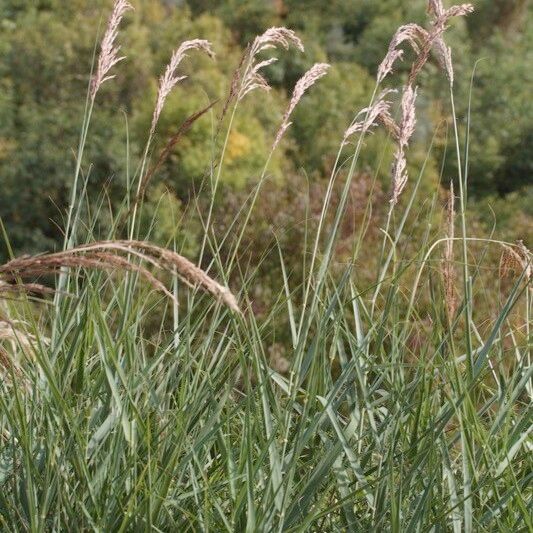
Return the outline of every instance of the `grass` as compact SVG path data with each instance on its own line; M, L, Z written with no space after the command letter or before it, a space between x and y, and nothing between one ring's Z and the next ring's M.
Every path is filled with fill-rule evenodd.
M423 167L398 205L391 206L382 244L376 247L377 265L375 283L363 283L357 275L358 252L366 246L364 230L354 236L353 261L341 266L335 263L335 244L364 141L361 134L351 155L339 154L331 182L344 179L331 224L325 224L329 193L319 222L320 234L306 236L310 258L303 258L305 279L295 285L284 253L279 249L283 288L260 320L250 310L258 264L247 270L236 260L244 226L250 219L257 195L235 215L236 241L213 231L211 213L215 198L212 193L202 248L205 267L214 278L233 284L242 315L212 296L180 282L176 270L161 274L180 305L144 281L138 269L118 267L110 274L80 263L60 271L55 299L34 298L36 286L21 286L21 294L0 292L3 378L0 387L0 525L7 531L453 531L531 531L532 472L530 407L532 396L529 254L515 246L514 277L494 281L498 289L484 287L481 274L489 251L506 243L470 236L466 208L468 153L459 180L460 232L454 239L461 256L457 263L463 277L456 281L457 311L450 314L449 289L441 278L441 256L450 238L434 235L430 224L439 210L438 191L430 198L425 231L414 255L403 243L410 236L409 215L416 204ZM93 243L94 221L79 221L86 183L74 191L66 231L68 248L81 238ZM281 322L289 339L285 351L291 363L288 373L274 371L268 350L280 335ZM82 179L81 160L89 129L90 110L83 123L76 181ZM490 319L477 307L497 293L502 297ZM214 193L223 169L223 152L210 184ZM220 253L221 243L227 240L235 246L228 258ZM133 237L141 231L130 215L126 232ZM108 240L122 237L119 222L109 230ZM131 212L129 194L115 220ZM135 178L140 184L149 161L143 159ZM138 266L139 257L126 247L127 261ZM455 128L454 143L460 158L463 143Z

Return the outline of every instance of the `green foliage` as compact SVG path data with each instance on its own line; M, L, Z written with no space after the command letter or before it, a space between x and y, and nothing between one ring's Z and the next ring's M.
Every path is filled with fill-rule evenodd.
M279 176L301 169L318 180L328 175L337 143L354 113L365 105L371 91L373 76L394 31L404 20L424 21L424 2L350 0L346 2L308 2L303 13L299 3L288 0L270 3L241 0L229 2L157 2L137 1L136 10L125 22L121 34L122 50L128 59L120 64L114 83L104 85L96 110L95 125L83 167L90 195L98 196L104 183L112 206L118 206L125 196L124 150L119 149L128 134L131 158L141 158L155 97L156 83L172 52L183 40L194 37L211 39L217 54L216 62L194 55L181 67L189 79L182 83L167 103L152 151L154 159L185 118L211 101L226 99L230 80L243 52L243 46L268 26L282 23L298 29L303 34L308 54L279 54L279 62L268 69L268 79L278 90L254 104L245 104L237 115L227 154L225 181L238 189L257 179L291 88L313 61L331 61L334 65L328 77L300 104L284 146L286 153L277 155L270 170ZM109 2L25 2L2 1L0 121L0 174L2 182L1 214L16 250L36 251L51 248L59 240L71 184L81 108L94 51L95 31L105 20ZM469 161L470 196L503 195L527 185L531 174L530 139L533 121L529 99L531 52L531 26L525 23L530 12L523 2L478 2L476 15L467 25L455 22L449 38L454 52L460 118L466 117L470 74L477 58L484 58L477 68L473 91L472 122L476 128ZM185 203L211 173L207 162L224 140L220 135L212 145L218 115L216 110L199 121L168 158L155 180L164 182ZM419 115L419 140L426 140L434 125L450 115L445 106L439 115L440 102L447 100L444 77L434 62L421 78L425 112ZM375 171L378 160L380 179L387 180L390 156L383 152L381 136L369 140L362 165ZM448 151L447 166L455 174L453 159ZM399 65L397 77L401 79L406 67ZM127 124L120 109L133 116Z

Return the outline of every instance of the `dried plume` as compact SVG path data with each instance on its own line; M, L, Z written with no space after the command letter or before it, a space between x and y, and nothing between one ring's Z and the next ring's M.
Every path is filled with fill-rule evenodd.
M531 278L532 272L532 267L531 262L532 264L533 255L529 249L525 245L522 240L518 240L517 245L520 251L522 258L522 265L525 271L526 281L527 279L528 283Z
M23 324L19 321L11 320L0 316L0 341L9 342L12 346L12 351L16 351L17 346L25 350L32 350L36 340L34 336L24 331ZM47 343L48 339L43 336L41 340Z
M442 264L442 274L444 286L445 300L447 310L450 321L455 314L457 306L457 301L455 291L454 247L454 241L455 233L454 229L455 211L454 205L455 201L453 182L451 182L447 206L446 227L447 225L447 237Z
M386 110L379 114L377 118L378 122L384 126L387 131L396 142L399 140L400 130L399 126L392 117L390 113L390 110Z
M392 125L394 122L390 114L390 109L392 102L386 99L387 95L396 92L393 90L385 90L377 97L375 102L369 107L362 109L357 115L352 123L344 133L344 143L353 135L357 133L367 133L372 128L378 125L379 122L386 123L391 130L398 134L398 130ZM357 120L363 118L362 120Z
M393 71L394 63L398 60L402 60L404 51L398 47L403 43L407 41L418 55L424 42L428 40L429 36L428 32L420 26L414 23L410 23L402 26L398 29L390 42L388 52L379 66L377 75L378 83L381 83L386 76Z
M35 355L37 344L37 340L34 335L27 332L27 325L18 320L12 320L6 316L0 315L0 378L5 384L29 390L30 386L21 366L21 353L27 356ZM39 343L49 343L49 339L45 335L39 334Z
M175 299L171 292L145 267L140 266L132 261L131 257L140 259L153 267L169 272L174 272L190 287L199 287L221 301L231 309L240 313L239 307L234 296L227 287L222 286L201 269L184 257L172 251L142 241L126 240L116 240L114 241L101 241L76 247L65 251L34 256L24 256L8 262L0 267L0 276L4 282L16 284L22 279L31 277L57 273L63 268L83 268L116 271L131 271L139 273L155 288L174 301Z
M412 66L409 78L410 83L413 83L427 61L431 50L434 51L441 66L445 71L452 86L454 79L453 66L451 56L451 50L445 43L442 36L447 28L447 24L450 19L454 17L467 15L475 10L471 4L464 4L453 6L448 9L444 8L441 0L429 0L428 7L428 13L433 16L432 28L428 35L416 60Z
M8 299L1 295L4 294L6 295L22 293L28 294L32 293L41 294L49 294L54 293L54 290L50 288L40 284L34 283L18 283L14 285L3 281L0 278L0 299Z
M281 125L278 131L273 144L272 151L274 151L287 129L290 127L291 123L289 119L295 108L307 90L321 78L326 75L330 65L325 63L317 63L310 68L298 81L296 84L288 107L284 114Z
M90 96L93 101L101 85L108 80L114 78L114 75L109 75L110 69L124 58L119 56L120 46L116 44L119 26L126 12L134 9L127 0L116 0L101 43L101 48L96 69L91 83Z
M180 76L176 73L180 64L187 56L187 52L193 50L197 50L205 52L209 57L214 58L215 55L209 41L200 39L194 39L182 43L172 54L171 59L159 81L159 85L157 99L152 119L151 128L151 134L155 133L155 129L167 97L175 86L181 81L188 77L184 75Z
M398 142L400 146L407 147L410 139L414 132L416 124L416 109L415 105L417 94L417 88L413 89L412 85L408 85L404 90L401 103L402 115L402 120L399 129L399 138Z
M441 18L443 15L445 11L444 7L442 3L442 0L428 0L428 5L427 10L428 14L432 15L436 18Z
M462 4L445 9L441 0L428 0L428 13L433 17L432 28L428 31L416 24L412 23L401 26L396 32L391 41L386 55L378 68L377 79L379 84L392 72L395 62L402 59L404 51L400 46L405 42L410 44L417 56L411 68L409 79L409 84L413 84L421 70L426 63L432 50L434 51L441 66L447 74L452 85L454 76L450 49L445 43L442 36L450 19L459 16L464 16L472 12L473 8L471 4Z
M392 173L392 191L391 204L396 205L408 181L408 175L406 169L407 165L405 151L414 132L416 124L416 109L415 105L417 93L417 88L413 89L412 85L408 85L404 90L401 103L402 113L402 118L399 126L398 141L398 146L394 158Z
M434 17L435 21L438 21L444 24L451 18L455 17L468 15L474 11L473 5L469 3L461 4L453 6L448 9L445 9L441 0L428 0L428 13Z
M454 74L451 49L444 41L441 35L438 35L434 40L433 49L441 68L445 71L447 75L451 85L453 85L454 81Z
M240 100L253 90L258 89L269 91L270 87L266 80L260 72L264 68L277 61L277 58L271 58L261 61L257 61L257 55L266 50L281 47L287 50L292 45L302 52L305 50L302 42L295 32L284 27L272 27L256 38L250 48L248 54L248 63L244 72L242 81L237 99Z
M530 281L532 273L532 268L531 264L533 256L529 250L520 239L515 246L503 245L503 252L500 260L499 271L500 278L504 278L508 276L512 273L519 274L523 272L526 280L528 283Z
M392 193L390 202L393 206L397 204L400 196L408 182L408 174L406 169L407 165L405 154L403 149L399 148L395 154L392 169Z

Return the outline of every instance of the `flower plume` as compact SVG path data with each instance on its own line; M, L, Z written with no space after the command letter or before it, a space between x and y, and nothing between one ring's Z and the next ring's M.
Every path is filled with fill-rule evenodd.
M270 90L268 83L259 71L277 61L276 57L257 62L256 59L258 54L266 50L276 48L279 46L287 50L292 45L302 52L304 51L303 43L293 30L282 27L272 27L256 38L250 48L248 55L248 64L244 73L242 82L238 96L238 100L242 99L250 92L255 89Z
M398 136L398 146L394 158L392 174L392 194L391 201L392 205L396 205L400 196L408 181L408 175L406 169L407 164L406 161L405 151L414 132L416 124L416 112L415 103L418 89L414 88L409 84L404 90L401 103L402 117L399 127Z
M420 49L424 42L427 41L429 35L427 31L417 24L411 23L402 26L397 30L389 46L388 52L378 68L378 83L381 83L386 76L391 73L395 62L403 58L403 50L398 48L403 42L407 41L416 53L420 53Z
M531 278L533 269L532 266L532 255L528 248L524 245L523 241L518 240L516 245L513 246L503 245L504 250L500 262L499 272L501 279L511 273L520 273L523 271L526 282L529 282Z
M397 92L393 90L384 90L377 98L374 104L369 107L362 109L357 115L352 123L344 134L344 142L346 142L348 138L357 133L365 133L371 128L377 126L378 122L382 122L389 128L393 122L392 118L390 115L390 109L392 102L385 99L388 94ZM363 120L357 120L358 118L364 116Z
M439 63L447 75L451 85L453 85L454 78L453 67L450 48L444 42L443 35L447 27L448 22L452 17L465 16L474 11L472 4L464 4L453 6L447 10L444 8L441 0L429 0L428 11L433 17L432 28L423 44L422 48L416 60L412 66L409 79L412 84L427 61L430 53L433 50L437 57Z
M101 85L106 81L113 78L115 75L109 75L110 69L124 58L119 56L120 46L116 44L116 40L120 23L123 17L128 10L133 10L133 8L127 0L116 0L101 43L101 48L96 69L91 84L90 95L93 101Z
M296 84L288 107L284 114L281 125L277 133L272 149L272 152L276 148L287 129L290 127L291 123L289 119L295 108L307 90L321 78L326 75L330 65L325 63L317 63L310 68L298 81Z
M301 40L294 31L284 27L271 27L255 39L251 49L251 55L253 56L267 49L274 48L278 45L288 50L291 44L297 47L302 52L304 52L304 47Z
M185 257L172 251L143 241L127 240L115 240L111 241L99 241L68 249L61 252L47 253L34 256L22 256L0 266L0 282L19 285L21 290L33 291L40 288L29 284L18 284L21 279L56 273L63 268L82 268L120 272L136 272L146 279L151 285L177 303L175 297L155 275L150 272L146 266L139 264L138 259L157 270L176 273L185 284L191 287L199 287L236 312L241 313L236 299L230 289L219 283Z
M378 68L377 79L380 84L392 71L396 61L403 59L404 50L399 46L407 41L417 55L416 59L411 68L409 79L409 84L413 84L416 78L427 61L430 53L433 50L441 66L452 84L454 79L450 48L445 43L442 36L450 19L454 17L467 15L474 10L472 4L460 4L445 10L441 0L428 0L428 13L433 17L432 27L429 31L416 24L412 23L401 26L396 32L391 41L386 55Z
M177 76L177 70L180 64L187 55L187 51L196 50L205 52L209 57L213 58L215 54L212 49L210 41L199 39L194 39L182 43L173 53L171 59L159 81L158 95L155 108L153 114L151 128L151 132L153 135L166 99L177 83L187 78L185 75L181 76Z

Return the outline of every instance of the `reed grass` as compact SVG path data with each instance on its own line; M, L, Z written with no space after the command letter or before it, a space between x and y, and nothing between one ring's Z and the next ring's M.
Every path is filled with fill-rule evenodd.
M152 245L132 218L143 213L140 198L159 164L150 167L147 149L138 166L135 216L131 214L130 187L123 206L129 224L112 226L105 241L95 239L92 219L79 226L77 182L88 132L95 84L89 89L63 251L13 259L0 267L0 527L6 531L396 531L531 531L532 466L530 409L533 398L531 355L531 254L524 245L470 235L466 206L468 155L460 164L457 216L452 187L447 209L441 209L437 190L429 202L427 226L438 212L447 210L445 229L437 238L429 228L410 256L400 242L410 235L410 217L426 167L409 183L402 170L414 130L415 83L412 75L402 94L402 117L397 124L390 113L389 90L378 89L402 54L399 45L407 39L418 54L411 72L420 72L435 44L450 82L451 108L454 114L451 56L442 38L448 19L470 12L469 5L445 9L440 0L430 0L431 28L405 27L393 39L368 106L351 121L339 149L315 233L305 235L309 258L303 258L304 282L294 283L282 249L278 249L283 288L263 317L253 313L252 295L258 281L255 265L248 270L239 263L240 245L260 188L236 214L229 234L219 235L211 214L223 166L225 145L213 165L211 202L203 218L205 232L198 265L173 250ZM352 262L335 265L335 247L366 135L375 127L386 127L398 149L391 179L391 199L381 250L376 246L376 282L365 284L357 274L359 253L367 246L364 230L356 232ZM222 111L236 115L241 98L268 83L259 71L271 63L256 56L274 46L304 48L297 34L284 28L272 28L254 41L238 69ZM485 289L480 278L488 247L503 251L495 314L475 312ZM324 65L295 89L295 106L307 87L326 71ZM283 347L275 339L281 322L289 340ZM462 142L455 127L456 156L462 157ZM114 10L121 15L129 3L118 0ZM219 251L226 239L231 243L229 256ZM191 41L195 47L210 52L207 42ZM341 184L338 200L332 203L334 184ZM281 127L282 136L289 124L290 106ZM169 87L180 79L171 68ZM145 326L158 316L156 332ZM460 245L461 259L457 261L453 244ZM113 24L111 51L118 33ZM195 120L175 137L173 146ZM271 364L273 352L282 364ZM455 217L462 230L455 233Z

